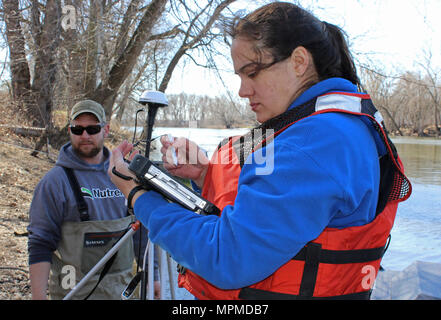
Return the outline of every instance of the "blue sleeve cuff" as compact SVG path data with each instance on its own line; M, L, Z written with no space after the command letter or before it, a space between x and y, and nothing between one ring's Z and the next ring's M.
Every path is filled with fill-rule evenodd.
M153 211L157 208L164 205L168 204L168 201L164 199L164 197L158 193L154 191L149 191L139 196L134 205L134 211L136 218L140 220L143 225L147 227L150 216Z
M193 190L198 193L201 194L201 190L202 192L201 187L200 189L198 185L197 187L197 184L192 180L190 180L191 185Z
M51 263L52 261L52 257L53 253L50 249L45 246L33 243L29 245L28 249L29 253L28 261L29 265L35 264L41 262L47 262Z

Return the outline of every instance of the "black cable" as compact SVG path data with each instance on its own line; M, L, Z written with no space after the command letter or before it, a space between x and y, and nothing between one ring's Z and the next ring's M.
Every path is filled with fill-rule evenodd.
M115 165L112 169L112 173L119 177L120 178L127 181L133 180L133 177L127 176L117 171Z
M136 112L135 119L135 123L134 134L132 140L132 144L134 144L136 133L137 127L137 123L138 113L144 111L145 113L145 109L138 109Z

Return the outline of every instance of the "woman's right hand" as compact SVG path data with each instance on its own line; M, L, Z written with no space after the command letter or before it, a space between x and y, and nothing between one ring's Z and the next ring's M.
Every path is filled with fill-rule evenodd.
M160 138L162 145L161 151L164 168L168 170L172 174L179 177L193 180L200 188L202 188L209 163L209 160L202 149L195 143L183 137L169 139L170 136L165 135ZM172 154L175 152L176 157Z

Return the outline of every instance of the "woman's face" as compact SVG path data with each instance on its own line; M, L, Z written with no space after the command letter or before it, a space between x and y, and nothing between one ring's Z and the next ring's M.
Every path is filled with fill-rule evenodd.
M239 96L243 98L248 98L252 111L256 113L256 119L261 123L281 114L286 111L295 98L300 86L300 81L295 72L294 64L294 60L290 57L284 60L274 63L274 58L267 51L261 58L261 62L253 48L254 42L239 37L233 40L231 52L235 73L239 75L241 82L239 92Z

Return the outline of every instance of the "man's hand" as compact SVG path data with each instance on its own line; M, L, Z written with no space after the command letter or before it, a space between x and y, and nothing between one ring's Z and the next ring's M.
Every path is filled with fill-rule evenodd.
M135 176L128 168L128 163L124 161L124 157L128 155L133 149L133 145L127 142L128 141L124 141L113 150L110 158L109 165L108 173L112 182L116 185L125 196L126 198L130 192L137 184L133 179L129 180L125 180L113 174L112 170L114 167L116 171L125 176L135 178ZM137 153L136 151L130 154L129 160L132 160Z

